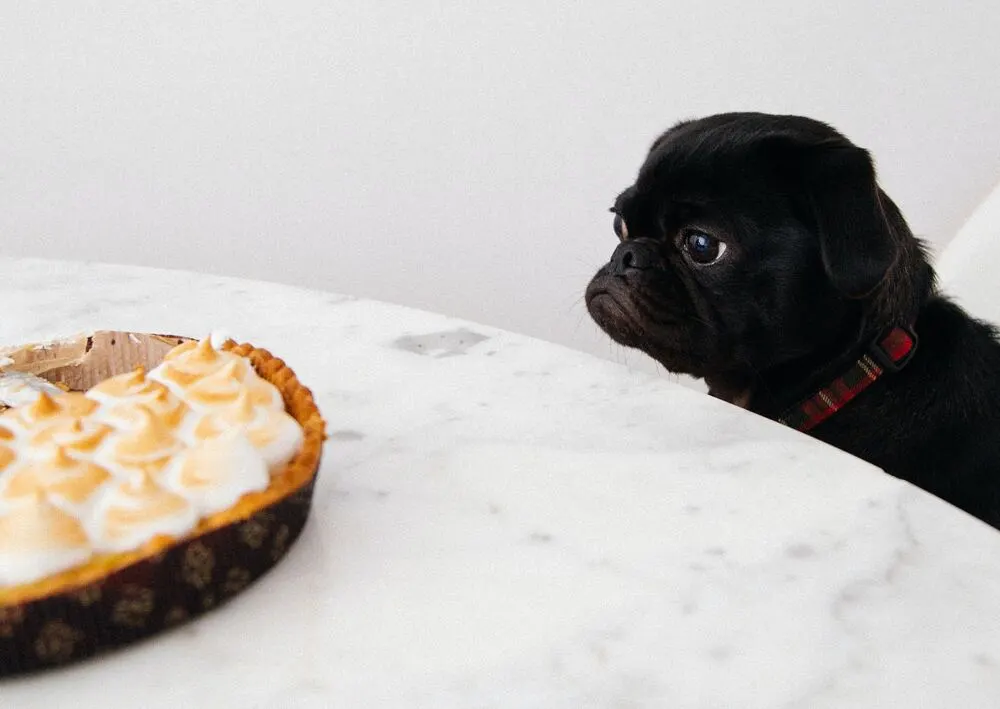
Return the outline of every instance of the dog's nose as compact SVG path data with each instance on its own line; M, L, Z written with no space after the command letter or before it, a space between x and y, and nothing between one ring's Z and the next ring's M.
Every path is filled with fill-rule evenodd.
M641 239L622 242L615 250L612 255L609 266L609 275L620 276L624 275L631 270L645 270L654 267L659 259L654 245Z

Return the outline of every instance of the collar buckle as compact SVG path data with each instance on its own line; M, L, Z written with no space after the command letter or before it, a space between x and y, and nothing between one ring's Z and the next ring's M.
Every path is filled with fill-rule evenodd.
M875 362L885 371L891 373L898 373L911 361L917 349L918 343L918 337L911 327L904 326L895 326L882 331L872 342L868 349L868 353Z

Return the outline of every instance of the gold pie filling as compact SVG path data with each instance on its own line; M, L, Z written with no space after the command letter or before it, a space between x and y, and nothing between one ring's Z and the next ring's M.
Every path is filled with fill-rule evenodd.
M57 590L69 583L86 583L191 534L225 524L224 513L258 506L270 491L277 498L283 491L273 483L303 446L303 427L286 412L280 391L258 375L248 359L230 351L215 349L208 338L177 345L153 371L138 370L109 378L82 394L37 390L30 400L0 414L0 605L19 602Z

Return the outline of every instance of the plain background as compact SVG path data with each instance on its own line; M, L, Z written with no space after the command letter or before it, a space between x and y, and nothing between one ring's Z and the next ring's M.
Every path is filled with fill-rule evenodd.
M676 120L730 109L801 113L829 121L877 156L883 185L901 206L915 230L939 246L948 240L1000 176L999 3L889 1L638 2L568 1L503 4L482 2L83 2L0 2L0 252L182 268L278 281L384 299L477 320L624 360L588 320L580 296L588 278L614 248L607 207L633 177L651 140ZM648 368L633 354L628 363Z

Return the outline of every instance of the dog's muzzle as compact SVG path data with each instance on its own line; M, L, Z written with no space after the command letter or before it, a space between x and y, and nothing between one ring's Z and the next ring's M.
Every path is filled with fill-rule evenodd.
M649 239L641 238L622 242L614 251L609 262L608 271L608 276L626 276L631 272L649 270L658 267L661 263L656 242Z

